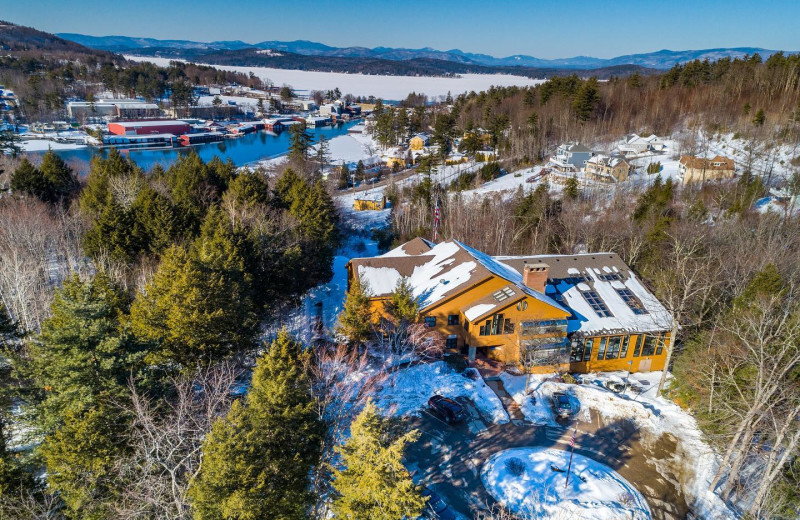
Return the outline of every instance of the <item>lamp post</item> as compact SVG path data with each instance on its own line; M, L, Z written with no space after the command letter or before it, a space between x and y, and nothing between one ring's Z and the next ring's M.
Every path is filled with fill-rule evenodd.
M628 369L625 382L624 395L627 395L627 393L629 382L629 377L631 372L632 364L633 360L627 361Z

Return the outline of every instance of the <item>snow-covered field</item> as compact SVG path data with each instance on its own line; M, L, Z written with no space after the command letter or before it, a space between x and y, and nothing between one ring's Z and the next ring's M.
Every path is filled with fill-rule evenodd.
M310 90L327 90L339 87L344 94L348 93L358 96L374 96L389 100L402 100L411 92L423 93L432 98L444 96L449 92L454 96L463 92L487 90L491 86L531 86L544 82L541 80L512 75L464 74L456 78L444 77L392 76L292 70L260 67L247 67L211 65L218 69L249 74L251 72L263 80L269 80L278 85L287 84L297 89ZM129 56L125 58L135 61L147 61L165 67L173 60L166 58Z
M676 440L677 446L672 461L653 461L657 466L662 464L666 473L678 473L672 468L679 467L685 469L681 474L682 481L677 483L687 495L687 503L704 519L725 519L736 517L719 498L707 490L717 466L717 458L705 441L694 418L671 401L657 396L657 388L661 371L646 373L632 373L629 381L633 388L624 395L617 395L601 386L606 379L624 383L627 372L610 372L586 374L578 377L583 384L571 385L550 380L553 376L543 375L531 375L529 395L525 393L525 376L501 375L504 386L518 404L526 419L539 424L556 425L555 418L550 407L550 398L555 391L566 392L572 399L580 404L579 421L591 422L590 409L595 411L607 422L630 420L635 424L641 435L641 442L645 445L654 445L663 434L669 434Z
M43 139L35 139L33 140L24 140L19 142L19 146L26 152L35 152L46 151L50 149L55 150L72 150L85 148L87 144L69 143L64 143Z
M497 453L487 460L482 469L481 478L488 492L508 509L530 519L597 520L647 520L651 518L649 508L643 496L629 483L611 468L579 454L574 454L568 482L565 473L569 464L570 452L543 448L515 448Z
M389 376L374 396L374 401L378 407L388 413L399 416L417 414L427 406L427 402L430 397L437 394L452 398L463 397L472 400L483 417L500 424L509 422L509 417L500 400L491 388L487 386L483 379L473 380L453 370L443 360L429 364L419 364L397 371Z

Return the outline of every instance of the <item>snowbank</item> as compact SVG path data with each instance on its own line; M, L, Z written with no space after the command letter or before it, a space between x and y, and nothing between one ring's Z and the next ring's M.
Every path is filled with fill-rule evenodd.
M542 518L608 520L626 519L647 520L651 518L649 508L643 496L629 483L611 468L579 454L573 455L570 477L568 482L565 472L569 463L570 453L566 451L540 448L517 448L496 453L482 467L481 478L488 492L499 502L512 511L522 514L525 518Z
M387 413L399 416L418 414L420 410L427 408L427 402L430 397L437 394L452 398L462 397L472 400L483 417L500 424L509 422L509 417L497 395L486 384L482 378L476 381L470 379L454 371L443 360L428 364L421 364L402 369L390 375L373 397L377 407Z

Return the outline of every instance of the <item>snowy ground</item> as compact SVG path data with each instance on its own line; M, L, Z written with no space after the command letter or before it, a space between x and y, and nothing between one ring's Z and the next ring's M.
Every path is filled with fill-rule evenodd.
M452 398L463 397L472 400L483 417L500 424L509 422L509 417L500 400L481 378L475 381L453 370L443 360L428 364L419 364L397 371L389 376L374 396L374 401L378 407L388 413L399 416L418 414L422 409L427 408L427 402L430 397L437 394Z
M277 69L261 67L246 67L210 65L218 69L248 74L252 72L261 79L270 81L277 85L287 84L297 89L310 90L328 90L337 87L345 94L349 93L358 96L368 96L372 95L388 100L402 100L411 92L423 93L432 98L444 96L449 92L454 96L463 92L487 90L491 86L531 86L544 82L544 80L526 78L521 76L505 75L464 74L458 77L430 77L371 75ZM168 66L169 62L175 60L164 58L129 56L125 58L135 61L146 61L162 66Z
M335 137L328 141L329 153L329 163L336 165L356 163L363 160L364 165L368 166L376 164L381 161L376 143L369 135L363 134L348 134ZM311 152L312 156L318 148L318 143Z
M527 420L540 424L555 425L555 418L550 407L550 398L555 391L565 392L580 406L578 421L591 422L590 409L598 413L607 423L620 420L631 420L639 430L643 445L654 445L663 434L669 434L677 440L677 447L672 461L652 461L655 463L690 468L681 475L682 481L677 483L687 496L687 502L702 518L711 519L735 518L735 516L716 495L708 492L708 486L718 466L715 454L705 442L694 418L671 401L656 396L658 383L662 372L634 373L630 375L631 388L626 395L617 395L601 386L605 380L625 381L627 373L623 371L586 374L577 377L583 384L571 385L554 381L552 375L531 375L530 394L525 394L525 376L516 376L504 373L500 376L506 389L519 406ZM665 465L665 473L670 471Z
M24 152L35 152L46 151L50 149L55 150L72 150L85 148L87 144L68 143L64 143L43 139L37 139L33 140L23 140L18 143Z
M481 478L488 492L507 508L527 519L622 520L646 520L651 518L649 508L643 496L630 484L611 468L579 454L573 456L569 481L565 479L571 453L565 451L541 448L516 448L497 453L487 460L482 469Z

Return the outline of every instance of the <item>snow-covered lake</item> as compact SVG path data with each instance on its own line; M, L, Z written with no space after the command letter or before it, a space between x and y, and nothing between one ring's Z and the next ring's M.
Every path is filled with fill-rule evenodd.
M287 84L296 89L309 90L327 90L339 87L342 92L360 96L372 95L388 100L402 100L411 92L424 93L430 98L446 96L449 91L453 96L465 92L486 90L492 86L533 86L546 80L503 74L463 74L457 78L442 77L392 76L292 70L261 67L250 67L210 65L221 70L240 72L248 74L252 72L263 80L267 79L278 85ZM127 55L126 58L135 61L146 61L162 66L168 66L170 61L177 61L168 58L144 57Z

